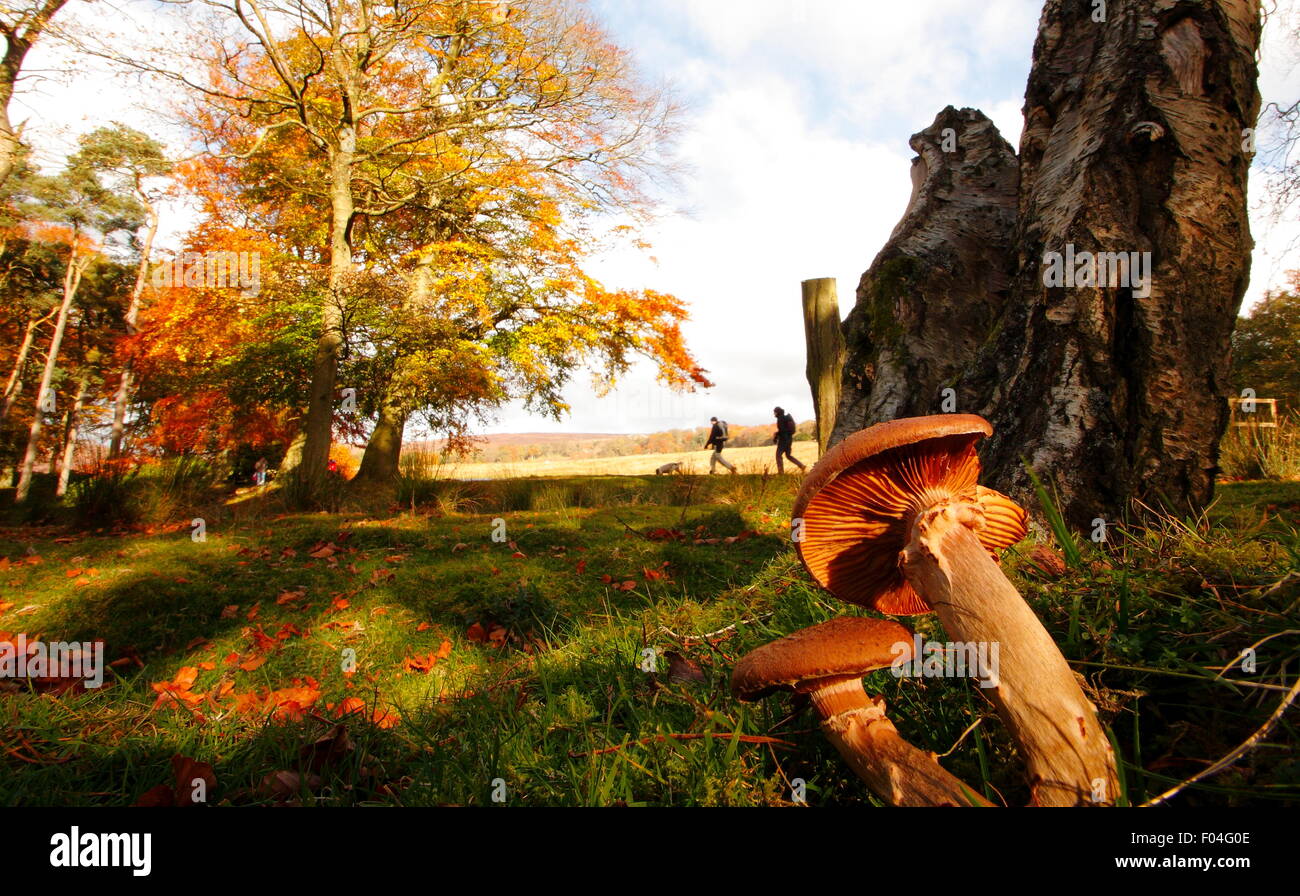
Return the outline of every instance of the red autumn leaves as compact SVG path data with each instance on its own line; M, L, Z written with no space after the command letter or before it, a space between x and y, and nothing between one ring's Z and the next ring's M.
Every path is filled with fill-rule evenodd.
M639 583L633 578L612 576L608 574L602 574L599 578L602 583L616 590L625 591L633 591ZM642 567L642 576L645 582L663 581L669 583L673 581L668 574L669 561L665 561L657 568ZM585 569L585 561L579 561L579 574Z
M240 714L264 718L268 716L277 720L299 720L313 708L322 695L318 681L310 676L292 679L289 687L237 692L233 681L223 678L206 691L193 690L201 670L196 665L180 668L172 680L153 684L152 688L157 694L153 709L171 706L201 714L201 708L226 709Z
M419 673L427 673L431 671L440 659L444 659L451 654L452 645L449 640L444 639L438 650L424 655L415 655L407 657L403 662L403 667L408 671Z

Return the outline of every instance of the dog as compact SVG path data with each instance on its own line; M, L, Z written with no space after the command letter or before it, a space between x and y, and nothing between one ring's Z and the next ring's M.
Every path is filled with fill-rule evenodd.
M663 475L681 472L681 462L666 463L655 470L656 475Z

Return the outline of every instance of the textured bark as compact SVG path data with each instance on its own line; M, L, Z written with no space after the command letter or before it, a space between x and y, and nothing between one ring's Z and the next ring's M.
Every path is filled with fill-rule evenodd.
M1123 515L1133 498L1183 511L1204 506L1212 497L1219 439L1226 425L1230 337L1248 278L1251 247L1246 200L1248 155L1243 148L1243 129L1254 127L1259 105L1255 56L1260 34L1258 3L1253 0L1130 0L1107 3L1107 22L1092 22L1088 5L1049 0L1043 13L1026 97L1014 301L964 387L982 397L977 407L994 425L994 434L981 454L994 486L1024 500L1032 492L1021 459L1057 481L1066 517L1078 526ZM1149 295L1140 285L1044 286L1045 252L1065 253L1071 244L1077 252L1151 252Z
M1261 33L1257 0L1110 0L1103 22L1093 21L1100 5L1048 0L1043 11L1027 89L1013 240L1008 243L1003 190L981 188L959 165L947 166L953 186L926 203L936 127L913 137L922 169L909 211L865 277L846 330L849 353L835 440L882 419L947 409L980 413L994 424L994 435L980 451L992 485L1025 502L1033 495L1023 461L1056 482L1067 520L1085 528L1096 518L1119 519L1136 499L1182 511L1204 506L1212 497L1219 439L1227 422L1229 340L1248 278L1251 241L1246 208L1247 155L1243 130L1254 127L1259 107L1255 54ZM944 253L965 260L979 246L974 256L990 275L987 286L950 276ZM1092 270L1094 279L1048 285L1052 252L1063 258L1076 252L1076 274ZM1081 263L1082 253L1139 253L1127 279L1113 282L1123 268ZM956 407L944 408L934 392L951 383ZM983 220L953 212L963 203L985 212ZM972 315L971 306L992 298L991 315ZM993 274L1011 271L1010 295Z
M812 393L816 423L816 435L821 454L825 452L833 429L840 395L840 382L844 360L845 348L840 318L836 282L835 278L820 278L802 281L802 303L807 352L806 375Z
M859 283L855 306L845 322L847 349L840 403L831 443L874 423L899 417L971 409L969 395L954 395L954 405L945 408L942 389L954 387L1007 301L1011 270L1009 255L1015 220L1017 174L1016 155L989 119L976 110L948 108L939 114L931 126L911 137L910 145L918 154L912 166L913 191L905 214Z

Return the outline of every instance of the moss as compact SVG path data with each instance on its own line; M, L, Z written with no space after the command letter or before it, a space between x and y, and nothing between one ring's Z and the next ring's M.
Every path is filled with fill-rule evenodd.
M914 278L921 272L922 262L912 256L900 255L884 261L873 276L869 292L868 318L871 340L875 345L892 344L897 346L901 340L903 329L896 313L899 301L912 289Z

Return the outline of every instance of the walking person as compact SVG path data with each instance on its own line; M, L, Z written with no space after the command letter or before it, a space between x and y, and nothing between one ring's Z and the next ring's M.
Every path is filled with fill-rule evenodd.
M715 417L710 417L712 426L708 440L704 448L713 448L713 453L710 458L710 475L716 473L716 467L719 463L733 474L737 472L736 468L721 455L728 437L727 424Z
M792 445L797 426L793 416L787 413L780 407L774 407L774 413L777 423L777 429L774 435L773 440L776 445L776 463L778 474L783 474L783 458L787 458L802 471L806 470L806 466L792 455Z

